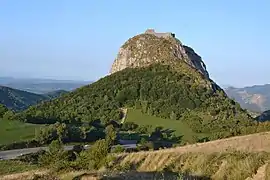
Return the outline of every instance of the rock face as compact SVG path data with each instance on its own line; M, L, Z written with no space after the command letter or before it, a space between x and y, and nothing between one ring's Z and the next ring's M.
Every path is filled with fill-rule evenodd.
M131 38L122 45L114 62L111 69L110 73L114 73L122 70L126 68L133 68L146 66L155 63L173 63L173 61L183 61L200 72L205 78L209 79L209 75L206 69L206 67L200 56L191 48L182 44L175 36L173 33L156 33L153 29L148 29L145 33L135 36Z

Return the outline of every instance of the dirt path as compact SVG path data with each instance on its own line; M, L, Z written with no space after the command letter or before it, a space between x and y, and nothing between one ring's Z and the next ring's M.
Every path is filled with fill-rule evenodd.
M125 122L127 115L128 109L126 108L121 108L121 113L122 111L123 116L121 120L121 124L123 124Z

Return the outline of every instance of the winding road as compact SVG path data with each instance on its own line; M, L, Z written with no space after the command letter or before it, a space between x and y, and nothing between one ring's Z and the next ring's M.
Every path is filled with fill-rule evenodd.
M18 157L19 156L32 153L35 153L41 150L43 150L47 151L48 149L48 147L35 147L37 148L33 148L17 149L4 151L0 151L0 160L5 160L14 159ZM125 145L120 145L122 146L126 149L136 148L136 144L129 144ZM71 146L64 146L64 150L68 151L73 149L73 145L69 145ZM84 146L85 149L89 149L91 147L89 146ZM113 147L115 147L114 145Z

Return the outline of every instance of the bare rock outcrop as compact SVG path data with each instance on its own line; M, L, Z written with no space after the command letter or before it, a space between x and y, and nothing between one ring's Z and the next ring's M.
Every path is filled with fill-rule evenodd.
M183 61L198 71L207 79L209 79L209 75L206 69L206 67L200 56L191 48L182 44L175 36L173 33L158 33L151 29L148 29L145 33L137 35L131 38L122 45L114 62L111 68L110 73L114 73L123 69L128 68L142 67L156 63L164 63L169 64L175 61Z

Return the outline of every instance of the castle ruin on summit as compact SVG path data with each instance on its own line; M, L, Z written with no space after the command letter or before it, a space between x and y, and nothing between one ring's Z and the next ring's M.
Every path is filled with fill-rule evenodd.
M158 33L154 31L156 30L152 29L147 29L145 32L145 34L152 34L158 37L168 38L169 37L173 37L174 39L175 35L175 34L169 32L165 33Z

